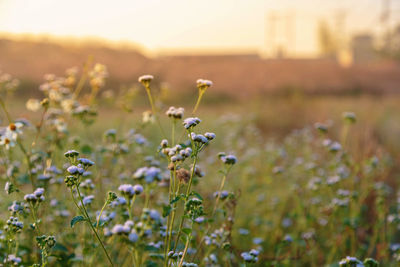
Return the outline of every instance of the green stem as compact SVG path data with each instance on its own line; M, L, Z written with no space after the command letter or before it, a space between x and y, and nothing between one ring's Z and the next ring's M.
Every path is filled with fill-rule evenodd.
M96 231L100 230L99 229L100 219L104 210L108 203L108 201L107 199L103 206L99 214L96 224Z
M205 92L205 90L199 89L199 95L197 99L197 101L194 108L192 112L192 115L195 114L200 104L202 98Z
M6 108L6 106L2 98L0 96L0 104L3 110L4 111L9 122L10 123L12 123L12 119L9 113Z
M192 235L190 233L189 236L187 238L184 250L180 263L179 262L179 267L182 267L184 259L188 249L191 239Z
M80 193L79 187L77 186L76 185L76 189L78 193L80 202L82 206L82 210L84 211L84 215L85 215L88 222L97 239L101 246L111 266L114 266L110 257L106 249L97 232L93 225L83 202L83 199Z
M185 206L190 192L193 178L196 165L197 161L197 150L195 156L193 163L192 171L190 177L189 183L187 189L185 197L185 202L184 206ZM183 216L182 215L180 223L176 240L174 247L174 251L176 250L182 230L183 225L185 217Z
M145 86L148 97L152 110L152 112L158 125L163 136L167 136L166 135L158 118L157 111L154 103L153 98L151 94L151 90L149 86Z
M132 199L132 200L129 201L129 205L128 210L130 220L133 220L133 212L132 208L134 203L136 199L136 194L135 194Z

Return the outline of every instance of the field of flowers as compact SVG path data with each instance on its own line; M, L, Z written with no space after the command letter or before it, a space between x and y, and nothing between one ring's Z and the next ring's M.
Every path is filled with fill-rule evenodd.
M379 146L372 136L361 142L354 133L360 120L356 113L344 110L341 121L315 122L280 138L265 141L260 122L246 116L209 114L198 118L204 94L212 94L212 81L201 79L193 82L193 105L184 108L162 105L151 75L140 76L138 82L147 96L149 110L131 117L99 115L101 104L118 106L120 114L131 110L132 90L123 90L109 102L102 100L109 92L103 90L108 74L105 65L97 64L80 72L75 69L68 70L63 78L47 74L40 88L42 99L26 99L26 111L16 111L12 95L19 82L8 74L0 74L1 129L0 134L0 175L3 188L0 198L0 259L2 266L280 266L397 266L400 259L400 195L397 191L396 159L390 149ZM29 119L20 117L20 113L29 115Z

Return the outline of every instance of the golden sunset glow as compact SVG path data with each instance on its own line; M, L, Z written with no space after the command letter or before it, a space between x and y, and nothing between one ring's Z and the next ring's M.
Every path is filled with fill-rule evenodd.
M61 37L94 37L117 41L127 41L135 43L154 52L183 51L231 51L268 52L272 49L279 47L293 55L311 55L317 53L318 45L316 34L318 23L321 19L327 20L334 29L339 22L343 24L342 31L348 34L366 31L379 32L379 18L381 10L381 2L373 0L348 0L328 1L306 0L284 0L280 1L264 0L228 0L180 1L176 0L116 1L83 1L75 0L65 1L43 0L1 0L0 5L0 32L18 34L26 33L36 35L44 34ZM392 17L400 16L393 11Z

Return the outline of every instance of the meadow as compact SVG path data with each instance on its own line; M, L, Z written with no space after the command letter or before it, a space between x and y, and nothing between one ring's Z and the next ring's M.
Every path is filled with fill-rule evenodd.
M4 266L307 266L397 266L400 259L400 195L397 186L400 145L400 114L399 97L394 95L323 96L294 93L284 96L261 96L247 100L213 98L213 82L202 79L194 81L190 93L183 98L171 91L157 87L151 75L140 76L137 85L114 92L107 89L107 66L96 64L86 70L68 69L64 76L46 75L39 90L32 88L35 99L18 94L18 81L8 75L0 74L1 97L0 166L1 183L4 189L0 195L0 260Z

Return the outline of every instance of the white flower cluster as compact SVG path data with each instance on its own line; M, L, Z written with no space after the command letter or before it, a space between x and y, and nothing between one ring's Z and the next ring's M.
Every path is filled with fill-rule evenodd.
M222 152L221 154L220 152L218 156L222 162L227 165L233 165L237 163L237 159L236 156L232 155L226 155L226 154Z
M176 108L172 106L167 110L166 115L169 117L171 117L175 119L182 119L184 114L184 108L181 107L177 108Z
M144 179L146 183L151 183L155 181L161 181L162 179L162 174L160 169L156 167L142 167L138 169L137 169L135 173L133 174L133 178L138 179Z
M90 78L90 82L91 86L98 88L104 86L105 80L108 76L108 72L106 66L102 64L97 63L89 74Z
M10 264L15 266L19 265L22 261L20 257L18 257L13 254L9 254L5 260L4 258L4 263L5 263L7 267L9 263Z
M21 128L23 127L23 123L19 122L15 122L17 123L12 123L7 127L0 128L0 146L4 146L7 150L15 146L18 136L22 134L22 132Z
M208 132L203 135L201 134L196 134L193 132L191 132L189 136L192 141L197 142L203 144L205 144L212 140L217 136L213 133Z
M11 230L12 231L16 233L21 231L23 228L23 222L19 221L17 217L15 217L11 216L6 222L6 226L3 228L7 231Z
M28 202L29 203L35 204L39 202L43 202L45 199L44 195L43 195L45 190L43 189L45 188L37 188L32 194L28 194L24 196L24 200Z
M134 222L130 220L127 220L123 225L121 224L117 224L112 228L111 233L115 235L124 235L124 234L128 235L131 230L133 230Z
M190 118L186 118L183 122L183 126L187 129L189 129L198 125L201 121L198 117L188 117Z
M133 186L130 184L122 184L124 185L120 185L118 189L123 195L129 197L127 198L131 198L135 195L138 195L142 193L143 192L143 188L142 185L138 184L134 186Z
M209 80L203 79L198 79L196 83L198 84L196 85L200 88L204 88L205 87L207 88L212 86L213 84L213 82Z
M258 260L259 251L254 249L250 250L252 251L246 252L241 253L241 256L245 262L252 263L256 263Z
M153 75L143 75L139 77L138 80L138 81L142 83L147 82L149 82L153 80L154 79Z
M171 148L166 147L168 144L167 140L163 139L161 143L161 147L164 147L161 151L162 153L170 158L171 162L182 162L192 154L192 149L189 147L184 148L180 145L178 144Z

